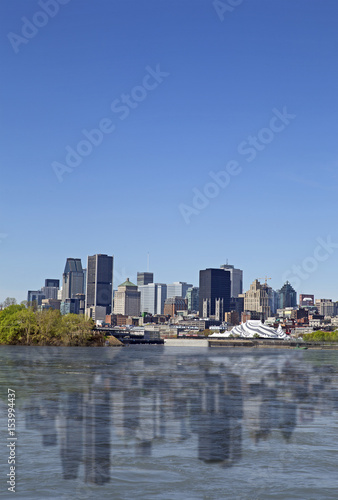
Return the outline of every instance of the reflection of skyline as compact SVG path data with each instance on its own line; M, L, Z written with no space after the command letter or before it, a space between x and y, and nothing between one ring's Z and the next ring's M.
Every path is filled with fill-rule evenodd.
M330 415L337 409L336 394L332 387L332 377L336 377L329 367L314 367L301 361L301 357L280 356L267 358L267 364L255 356L238 357L234 356L203 357L195 356L154 356L151 361L139 359L134 361L124 354L114 360L114 365L106 365L87 378L85 386L66 392L61 392L53 399L32 398L25 410L26 429L41 431L43 447L59 445L63 479L73 480L83 475L85 481L98 485L108 483L115 463L114 450L120 443L125 449L125 453L147 460L168 442L182 449L189 443L194 443L195 457L204 462L215 462L228 467L237 465L245 451L244 437L249 435L257 446L261 440L267 440L277 433L285 443L289 443L297 426L314 419L314 410Z

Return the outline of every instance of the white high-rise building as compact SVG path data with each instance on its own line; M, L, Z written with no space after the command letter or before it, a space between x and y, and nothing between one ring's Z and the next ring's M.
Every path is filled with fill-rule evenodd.
M175 282L167 285L167 298L177 297L181 297L186 298L186 294L189 288L190 288L194 285L184 282Z
M164 308L164 303L167 297L167 285L159 283L148 283L150 284L138 286L138 289L141 294L141 313L145 312L153 315L156 314L163 314Z
M231 296L232 298L236 298L241 294L243 293L243 271L239 269L235 269L233 265L224 264L226 265L221 265L220 268L226 270L230 272L231 286Z

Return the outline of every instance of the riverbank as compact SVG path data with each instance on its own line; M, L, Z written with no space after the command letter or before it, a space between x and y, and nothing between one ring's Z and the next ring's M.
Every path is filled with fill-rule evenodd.
M230 348L237 347L260 348L290 349L319 349L338 350L338 342L310 342L291 340L283 341L285 340L257 339L208 339L208 347L226 347Z

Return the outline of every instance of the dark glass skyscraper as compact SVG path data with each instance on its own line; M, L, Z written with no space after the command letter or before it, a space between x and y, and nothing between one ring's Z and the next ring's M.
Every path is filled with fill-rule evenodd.
M87 279L86 302L86 308L94 306L101 306L106 307L106 314L110 314L112 309L112 296L113 274L113 257L103 254L97 254L93 256L88 256L87 269Z
M214 269L210 268L205 270L200 270L199 283L199 317L216 316L220 309L219 310L220 305L223 312L230 311L230 295L231 287L230 272L222 269ZM220 315L220 320L224 321L224 316Z
M147 284L152 283L153 283L153 273L149 272L137 272L137 286L149 285Z
M62 300L74 298L76 294L84 292L84 276L82 266L81 259L75 258L67 258L65 269L63 274L62 289Z
M292 286L287 280L286 282L281 289L277 291L279 298L279 308L282 309L286 307L296 307L297 305L297 293Z

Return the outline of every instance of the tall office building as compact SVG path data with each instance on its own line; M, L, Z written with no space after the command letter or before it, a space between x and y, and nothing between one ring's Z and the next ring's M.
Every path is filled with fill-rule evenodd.
M156 310L156 314L160 315L164 314L164 309L165 301L167 297L167 284L157 283L157 295Z
M184 282L175 282L167 285L167 298L177 297L181 297L186 298L186 294L189 288L190 288L194 285Z
M35 291L29 290L27 296L27 301L29 304L30 305L40 306L42 304L42 300L46 298L42 291L40 290Z
M245 293L244 302L244 311L255 312L260 315L260 319L264 320L271 316L271 311L269 303L269 295L266 284L262 285L257 279L250 285L250 289Z
M192 287L187 290L187 291L186 295L188 307L188 312L198 312L199 308L199 288L197 287Z
M141 286L151 284L149 283L153 283L153 273L149 272L137 272L137 286Z
M231 296L232 298L236 298L241 294L243 293L243 272L241 269L237 269L232 265L224 264L226 265L221 265L220 268L226 270L230 272L231 286Z
M63 275L62 286L62 301L69 299L74 298L77 293L83 293L83 289L84 277L82 266L81 259L75 258L67 258L67 259Z
M218 320L222 321L224 318L224 312L229 311L230 303L230 296L231 286L230 273L228 270L218 269L212 269L211 268L200 271L199 280L199 317L213 317L218 316Z
M277 310L279 307L279 294L269 286L266 283L261 286L266 290L266 291L268 295L268 300L270 309L272 314L276 314Z
M140 312L140 297L141 295L136 285L129 281L129 277L125 282L118 286L118 290L115 292L114 299L114 314L121 314L127 316L139 316Z
M44 294L46 299L56 299L58 298L59 284L60 283L58 279L46 279L45 281L45 285L41 290L43 294Z
M110 314L112 310L113 298L113 292L112 288L113 280L113 256L109 256L104 254L97 254L93 256L88 256L87 267L87 277L86 300L86 309L92 307L100 306L106 308L106 314Z
M158 283L150 283L147 285L142 285L137 288L141 294L141 313L158 314L163 314L164 310L164 304L167 297L167 285Z
M296 307L297 305L297 293L292 286L287 280L286 282L280 290L276 290L279 296L279 307L280 309L284 309L286 307Z

